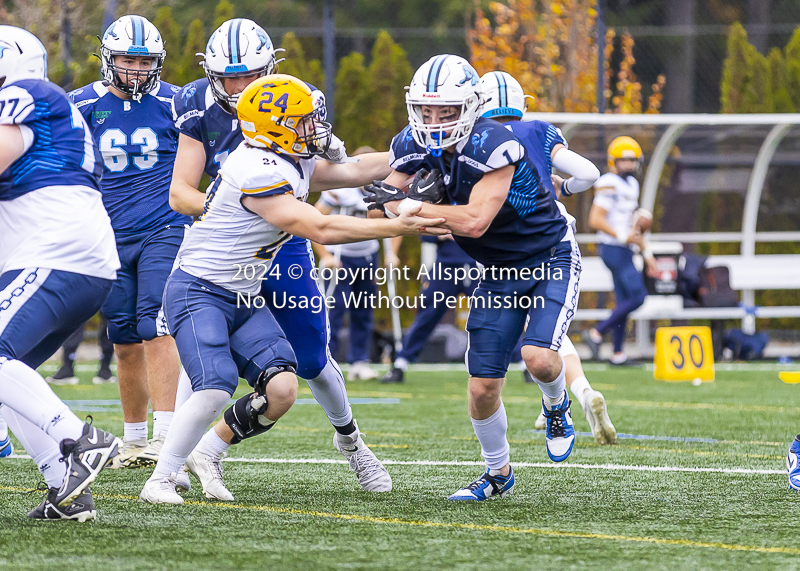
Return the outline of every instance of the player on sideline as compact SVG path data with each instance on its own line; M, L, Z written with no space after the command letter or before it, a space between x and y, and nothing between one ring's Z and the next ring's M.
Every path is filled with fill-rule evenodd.
M40 469L49 487L46 499L28 515L36 519L94 519L96 514L89 486L121 444L114 436L79 420L36 371L78 326L96 313L107 295L119 266L112 229L99 192L99 159L86 124L63 90L47 80L46 49L34 35L15 26L0 25L0 236L0 412Z
M111 467L122 468L155 464L173 415L180 364L177 350L160 313L164 286L173 266L189 217L175 212L169 207L169 187L176 151L178 134L172 119L171 101L178 88L160 81L160 73L166 53L159 30L142 16L127 15L110 24L101 41L100 54L104 79L75 90L69 94L89 126L102 157L103 173L101 185L104 203L110 217L122 266L103 307L103 313L107 316L109 338L114 344L118 360L118 377L124 422L123 447ZM153 437L148 445L148 400L153 402Z
M309 191L360 186L385 172L388 153L364 154L360 163L334 164L314 159L326 151L331 136L330 125L319 119L310 88L303 82L289 75L272 75L257 79L243 91L236 109L245 141L229 156L207 193L203 217L190 228L178 254L178 267L168 280L164 296L165 313L194 392L178 410L154 472L141 493L142 500L153 503L184 503L175 490L175 477L213 419L221 412L238 385L239 376L244 377L256 391L241 398L225 412L227 434L220 435L231 443L266 432L292 406L297 392L296 362L292 348L268 307L247 302L261 292L260 276L267 274L277 253L293 234L324 244L351 242L422 232L427 226L438 226L445 220L421 218L408 213L393 221L357 219L348 216L324 215L306 202Z
M521 142L540 173L542 183L558 198L589 189L600 175L599 171L591 161L569 150L561 131L552 124L538 120L522 122L522 118L526 107L524 91L518 81L506 72L495 71L486 74L480 79L484 101L482 107L482 117L493 119L504 124ZM578 353L568 335L564 335L558 352L564 360L566 368L566 383L581 405L596 441L600 445L616 443L616 431L608 416L604 395L592 388L584 373ZM558 201L557 206L575 231L575 220ZM552 166L572 176L567 183L559 177L552 175ZM538 429L546 429L546 419L542 411L534 426ZM556 194L555 182L559 187L559 194Z
M467 324L469 343L466 358L469 375L469 413L488 468L482 476L450 496L451 500L482 500L511 493L514 485L507 436L507 418L500 395L511 353L529 316L531 321L524 338L523 359L543 392L543 407L547 416L546 447L549 458L559 463L570 455L575 438L566 389L564 361L557 352L577 306L581 255L569 224L558 209L552 192L542 184L536 167L517 138L496 121L480 118L481 92L479 76L465 59L450 54L432 57L416 71L406 95L410 125L394 138L391 147L393 173L382 184L373 186L376 202L391 211L398 209L397 189L409 175L422 170L440 169L444 174L445 204L423 204L419 215L442 217L464 251L488 269L471 300L472 305ZM534 279L529 270L544 266L547 270L542 280ZM527 270L516 279L510 269Z
M197 189L204 171L214 179L228 155L244 140L234 109L240 93L253 79L278 71L274 47L267 33L251 20L235 19L223 23L211 36L206 51L204 65L207 77L188 84L173 98L176 125L180 132L177 158L170 191L170 204L174 210L194 217L203 213L205 195ZM314 397L323 409L335 430L334 441L336 448L347 459L361 486L368 491L391 491L391 477L363 440L349 403L342 373L329 351L329 331L326 310L272 308L273 315L285 332L298 360L297 375L307 380ZM276 273L262 282L262 294L271 306L274 296L293 295L322 302L322 294L311 273L315 265L310 245L306 239L292 237L277 254L273 266L283 279L275 279ZM200 480L207 497L225 500L234 499L223 483L220 460L228 445L219 436L230 432L222 420L205 437L187 462L187 466ZM312 87L315 105L321 120L325 119L324 95ZM188 392L188 380L182 372L178 396L178 406ZM322 156L345 157L344 146L334 137L337 147ZM287 269L292 266L301 267L302 275L296 279L287 279ZM378 178L389 173L388 158L386 168Z

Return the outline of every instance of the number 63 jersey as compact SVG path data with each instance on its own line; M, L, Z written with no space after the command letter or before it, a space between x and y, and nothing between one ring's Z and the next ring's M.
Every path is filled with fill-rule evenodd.
M169 188L177 147L178 133L172 118L171 101L178 88L161 81L138 102L132 99L123 99L111 93L104 82L98 81L68 93L83 116L91 131L102 158L103 168L101 187L104 203L116 235L123 237L150 231L172 224L181 225L190 223L190 218L175 212L169 207Z
M241 203L245 196L262 197L291 194L298 200L305 202L308 196L310 179L314 171L315 159L301 159L297 162L285 156L260 148L255 148L242 142L227 159L207 191L204 213L189 229L178 253L178 267L185 272L237 293L258 294L275 256L282 245L292 237L249 210Z

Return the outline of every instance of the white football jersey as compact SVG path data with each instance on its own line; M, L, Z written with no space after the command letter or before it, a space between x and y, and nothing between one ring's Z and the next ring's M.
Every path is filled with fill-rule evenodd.
M319 201L332 209L332 214L344 215L362 218L367 218L367 205L364 201L364 195L360 188L341 188L322 192ZM360 242L324 246L326 250L335 255L338 251L341 256L354 257L367 257L379 251L379 242L373 239Z
M252 147L243 142L228 157L206 194L206 202L204 214L189 228L178 253L178 266L185 272L234 292L257 294L280 247L292 237L245 208L240 201L245 196L263 197L290 193L298 200L306 202L309 190L309 180L314 171L315 159L301 159L296 163L291 159L264 149Z
M634 212L639 206L639 195L640 189L639 184L635 177L629 175L625 180L616 174L608 172L600 176L594 184L595 192L593 203L607 211L607 220L617 233L621 232L630 233L631 218ZM621 245L615 236L611 236L598 230L597 234L600 242L606 244Z
M69 272L111 280L116 279L116 270L120 268L115 239L109 218L102 201L102 195L95 189L83 186L68 186L64 185L40 188L9 201L0 201L0 273L27 268L38 267Z

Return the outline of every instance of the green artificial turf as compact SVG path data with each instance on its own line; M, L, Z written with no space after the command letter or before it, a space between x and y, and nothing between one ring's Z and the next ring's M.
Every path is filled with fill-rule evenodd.
M569 460L556 466L547 459L543 434L531 430L541 402L538 386L524 384L518 372L511 372L504 391L513 463L541 463L545 466L517 466L515 494L483 503L451 503L444 498L482 473L481 466L443 464L480 461L480 451L466 412L466 374L456 371L410 372L404 385L382 385L374 381L347 384L352 398L397 400L353 405L356 417L374 453L386 461L428 461L434 465L388 464L395 490L385 494L363 493L345 464L319 462L344 460L332 447L332 429L317 404L298 404L269 433L231 448L228 458L309 459L309 463L225 462L225 479L236 500L231 506L205 499L196 480L184 506L151 506L137 499L150 470L105 471L92 487L99 517L92 523L30 521L25 514L43 499L40 493L28 493L41 479L32 461L20 458L0 459L0 569L370 569L800 569L797 521L800 493L788 490L784 457L791 439L800 429L800 386L781 383L775 369L722 370L713 384L657 383L646 368L609 368L587 365L589 381L607 397L609 412L619 432L636 436L609 447L598 447L590 436L580 436ZM67 401L117 400L117 386L92 386L90 371L85 371L80 385L55 389ZM73 405L79 415L92 414L97 425L122 435L122 415L119 406ZM589 427L577 402L572 404L576 430L586 432ZM651 467L704 468L711 471L653 471ZM300 399L311 399L310 391L301 383ZM752 470L781 471L760 475Z

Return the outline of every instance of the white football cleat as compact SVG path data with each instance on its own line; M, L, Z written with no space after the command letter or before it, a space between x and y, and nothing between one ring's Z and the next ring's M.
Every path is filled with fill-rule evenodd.
M177 505L185 503L183 499L176 491L176 474L172 473L169 477L162 476L160 477L152 476L146 483L140 494L140 499L145 502L155 504L173 504Z
M388 492L392 490L392 479L388 472L370 449L365 444L356 424L356 438L335 433L333 440L335 448L348 460L350 469L355 473L360 484L365 491L376 492Z
M234 501L234 496L226 487L223 480L223 472L221 464L221 457L207 454L200 450L194 449L186 461L186 467L190 473L194 475L201 483L206 498L224 501Z
M540 413L535 422L534 426L536 430L546 430L547 421L543 410L540 410Z
M604 397L600 392L593 390L587 390L584 395L584 412L591 428L592 433L597 443L603 445L616 444L617 440L617 432L607 413L607 409Z
M139 462L139 455L146 449L148 444L146 439L130 441L123 441L118 453L113 459L109 461L107 468L112 469L135 468L142 466Z
M176 489L185 492L191 491L191 483L187 469L185 465L176 475L175 480L176 485Z
M366 380L370 380L378 378L378 373L374 370L364 361L360 361L353 364L350 368L348 375L348 381Z
M137 457L138 466L154 466L157 462L166 437L166 434L158 434L148 441L146 448L139 453Z

